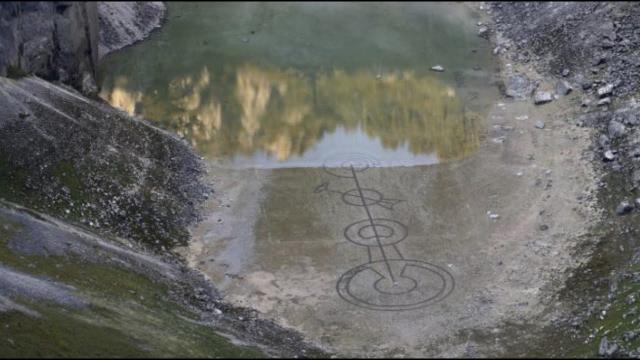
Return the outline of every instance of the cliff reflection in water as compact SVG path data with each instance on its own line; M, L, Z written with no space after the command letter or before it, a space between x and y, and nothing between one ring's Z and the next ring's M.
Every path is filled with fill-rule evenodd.
M301 156L323 137L341 127L349 130L360 129L371 138L379 139L385 148L394 149L405 146L413 154L435 154L442 160L460 158L474 150L480 142L480 116L467 110L452 88L430 75L420 76L408 71L377 75L367 71L348 72L339 70L317 73L310 77L298 71L259 67L247 64L230 71L224 71L215 77L206 66L195 76L188 75L173 79L166 87L147 92L132 89L126 78L117 76L111 83L103 84L102 97L114 105L130 113L152 119L165 128L174 131L190 140L200 153L213 156L251 155L261 151L283 161L295 155Z

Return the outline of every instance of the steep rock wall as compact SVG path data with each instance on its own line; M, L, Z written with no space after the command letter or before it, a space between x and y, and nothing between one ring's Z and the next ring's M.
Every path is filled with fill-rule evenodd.
M94 94L97 90L94 80L95 70L98 57L98 4L91 2L0 2L0 76L17 77L26 74L34 74L47 80L58 81L72 85L86 94Z

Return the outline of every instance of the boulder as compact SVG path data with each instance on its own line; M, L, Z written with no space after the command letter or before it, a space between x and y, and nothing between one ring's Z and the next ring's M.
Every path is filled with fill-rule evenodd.
M555 91L558 96L564 96L570 93L573 89L571 85L565 80L561 80L557 82L555 87Z
M608 134L611 139L615 139L625 134L626 132L626 127L621 123L615 120L611 120L608 125Z
M533 91L534 87L530 80L529 80L527 76L518 73L518 74L509 75L505 83L505 93L507 97L509 97L520 100L524 100L530 97Z

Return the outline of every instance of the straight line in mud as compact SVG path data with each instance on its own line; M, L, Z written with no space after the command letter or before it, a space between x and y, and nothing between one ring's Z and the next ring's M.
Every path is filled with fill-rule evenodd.
M344 192L330 189L327 181L313 189L315 193L325 192L340 194L342 201L348 205L364 208L367 218L350 224L344 230L344 236L349 242L366 248L368 261L349 270L340 277L336 284L336 291L342 299L356 306L372 310L387 311L416 310L440 301L450 295L455 286L455 280L449 272L438 266L419 260L405 259L397 245L408 237L407 225L392 219L374 217L370 207L377 205L392 212L394 205L405 200L387 198L378 190L362 187L357 173L376 167L379 162L367 155L359 154L342 154L343 159L340 167L331 169L326 161L324 168L327 173L342 179L352 179L357 187ZM392 257L385 252L385 247L391 247L396 253L398 257ZM372 249L379 249L381 259L374 258Z

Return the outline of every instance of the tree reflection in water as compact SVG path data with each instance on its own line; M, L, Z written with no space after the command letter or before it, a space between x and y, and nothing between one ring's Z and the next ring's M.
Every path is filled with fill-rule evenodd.
M158 122L164 127L186 137L202 154L215 156L250 155L261 151L284 161L294 155L301 155L315 144L325 135L340 127L350 130L359 128L371 138L379 139L384 147L390 149L406 146L414 154L435 153L441 161L464 157L478 146L482 128L481 117L467 109L454 90L432 75L417 76L413 71L400 71L379 75L366 71L351 72L335 70L307 76L300 72L245 64L214 77L206 66L197 75L187 75L173 79L165 88L146 93L130 89L126 78L117 76L111 84L104 84L101 96L108 101L131 114L140 115Z

